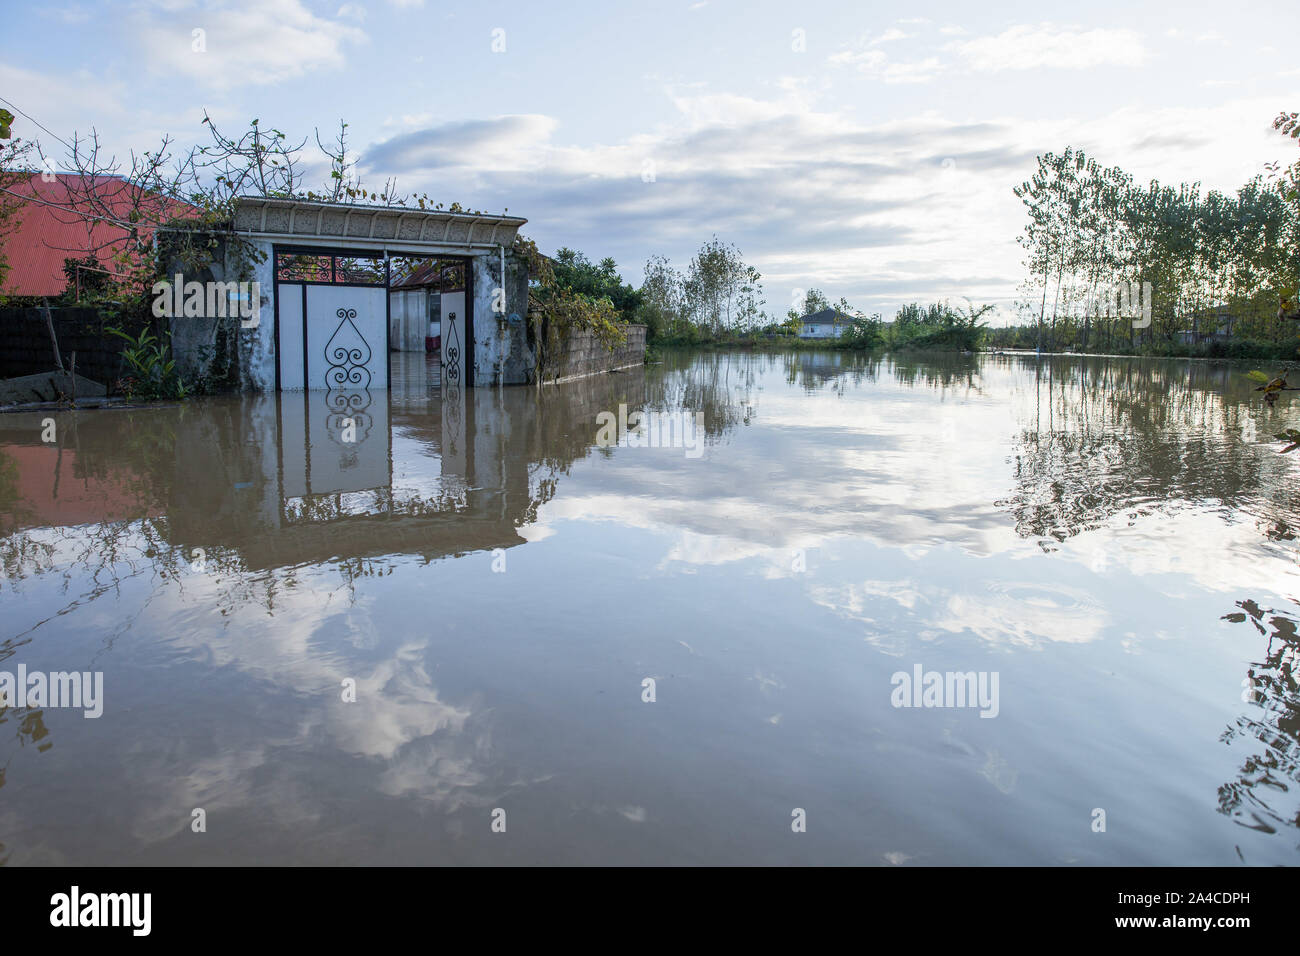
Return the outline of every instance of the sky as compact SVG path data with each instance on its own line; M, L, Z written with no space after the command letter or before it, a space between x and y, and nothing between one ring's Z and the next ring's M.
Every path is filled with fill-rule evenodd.
M995 304L997 325L1010 319L1024 273L1018 239L1026 215L1012 188L1032 174L1037 154L1073 146L1138 178L1232 190L1274 161L1300 160L1296 145L1270 128L1279 110L1300 110L1300 64L1287 51L1300 23L1300 7L1293 3L945 3L683 2L444 3L427 0L143 0L75 4L56 1L6 8L9 43L0 71L0 95L50 131L42 132L20 115L14 134L39 139L57 168L63 141L94 129L118 157L154 148L165 133L181 148L206 141L204 111L225 133L237 132L254 117L299 139L331 138L344 119L368 187L396 176L398 191L529 219L522 231L548 253L565 246L616 260L625 279L639 286L646 258L661 254L681 269L712 236L734 244L762 274L768 313L782 317L809 287L886 318L908 301Z

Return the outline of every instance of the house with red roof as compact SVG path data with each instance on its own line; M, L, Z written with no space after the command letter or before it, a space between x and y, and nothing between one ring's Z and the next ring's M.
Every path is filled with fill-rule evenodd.
M16 227L0 238L0 245L9 267L0 290L7 295L50 296L62 293L68 283L63 266L67 258L83 259L93 255L104 270L116 276L120 267L111 261L112 256L131 240L131 231L127 226L131 210L137 207L141 188L117 176L104 175L84 180L76 174L34 172L24 181L8 188L24 199L15 215ZM88 204L82 201L87 193L93 193L96 206L113 219L93 219L85 210Z

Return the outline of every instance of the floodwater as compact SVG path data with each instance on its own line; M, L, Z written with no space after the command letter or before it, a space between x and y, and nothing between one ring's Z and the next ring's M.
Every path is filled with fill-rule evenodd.
M1300 405L1265 406L1238 368L1202 362L993 356L910 359L807 353L671 355L660 365L542 389L431 391L408 355L389 394L226 397L167 407L57 413L50 443L40 414L0 415L0 671L102 673L101 716L38 698L0 709L0 860L10 864L836 863L841 864L1292 864L1300 862L1300 697L1296 676L1300 454L1283 455L1272 434L1300 420ZM669 448L605 440L621 404L676 424ZM986 697L963 698L947 674L969 674Z

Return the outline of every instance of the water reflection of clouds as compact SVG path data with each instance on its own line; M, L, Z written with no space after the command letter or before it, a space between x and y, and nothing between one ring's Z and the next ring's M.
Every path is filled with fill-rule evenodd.
M379 599L371 595L346 605L331 590L326 570L277 596L273 627L266 627L266 608L239 607L217 633L199 626L181 626L169 643L182 658L202 662L219 672L238 672L255 687L240 689L239 701L252 703L246 737L227 725L225 734L233 739L206 741L220 753L196 753L197 743L160 751L142 745L135 748L128 763L135 778L148 781L156 795L146 802L133 826L139 839L163 840L188 827L188 808L199 806L228 813L253 804L283 825L311 824L323 814L321 797L302 785L302 774L292 766L304 740L323 738L335 762L346 756L371 763L373 772L358 778L385 795L418 797L449 811L473 800L474 791L488 779L479 767L491 751L489 733L468 704L444 701L428 671L429 639L385 641L372 616ZM210 605L204 591L220 585L199 579L184 598L173 592L154 602L149 614L180 622ZM356 702L342 699L344 679L356 680Z
M1086 643L1101 637L1110 621L1110 615L1091 595L1080 589L1062 585L1026 585L1015 582L988 582L984 591L978 592L968 589L949 597L943 614L934 621L935 625L951 633L971 632L988 643L1033 647L1049 642L1064 643Z
M958 542L973 553L990 554L1014 542L1003 515L993 503L1005 489L1005 455L995 447L991 454L985 436L1003 413L986 402L962 404L961 413L979 411L980 423L969 426L966 452L938 439L951 403L920 400L874 405L873 400L889 391L878 383L821 406L816 413L798 412L804 397L765 393L762 416L729 444L727 454L693 462L635 449L618 449L594 469L577 471L562 497L540 511L540 521L580 518L714 537L728 544L706 549L685 540L674 546L677 555L708 554L707 563L716 563L719 552L746 557L765 547L780 549L806 548L832 538L868 538L880 544ZM916 422L906 418L924 409Z
M1249 590L1262 590L1281 595L1295 590L1295 560L1286 547L1263 540L1255 523L1241 520L1226 521L1219 507L1207 505L1113 521L1106 527L1081 534L1060 545L1052 557L1085 566L1093 574L1103 577L1148 578L1146 586L1165 597L1178 598L1206 592L1238 593Z
M981 393L895 379L888 364L811 393L762 379L761 401L743 415L731 388L728 408L713 408L710 451L698 462L673 449L591 450L595 412L624 398L594 391L579 408L569 392L480 394L466 410L464 462L456 469L443 456L438 415L417 410L394 412L391 445L381 430L370 434L375 477L357 488L379 488L365 521L338 507L313 444L285 459L326 491L312 509L283 523L274 441L249 450L246 435L263 435L264 403L197 406L184 424L184 448L210 449L180 466L173 446L148 467L167 493L167 536L142 522L115 525L112 552L94 536L109 527L31 528L27 544L54 549L7 585L22 617L48 602L97 550L124 587L77 606L47 630L62 637L71 629L109 630L130 617L134 642L113 663L145 671L175 664L176 691L144 690L154 725L115 752L136 789L120 816L138 841L157 843L185 833L190 808L257 819L273 830L331 829L346 834L350 807L452 811L566 774L592 798L587 807L654 827L664 807L610 791L600 778L567 766L564 747L519 730L552 720L586 726L588 705L529 693L538 651L513 641L513 621L467 615L518 656L501 666L427 634L442 589L497 601L502 591L465 573L487 550L525 543L501 578L558 624L546 654L590 667L584 610L566 605L572 579L545 591L528 574L588 570L592 551L620 558L604 562L607 605L652 607L661 594L682 602L678 620L725 627L736 618L733 594L763 615L739 652L681 634L701 647L665 641L696 670L741 664L734 675L757 702L741 719L764 730L837 724L857 699L835 697L838 661L871 665L876 651L901 656L928 650L988 652L1060 649L1057 654L999 655L1007 665L1039 668L1044 686L1062 687L1080 659L1096 672L1129 651L1160 706L1216 707L1214 679L1205 661L1151 653L1157 640L1206 640L1194 601L1294 591L1294 545L1283 525L1292 461L1261 460L1229 399L1189 400L1178 380L1158 380L1175 407L1166 417L1135 400L1089 404L1079 387L1033 389L1030 371L989 361ZM1009 736L964 754L979 785L1001 795L1017 788L1041 742ZM203 575L184 571L189 545L221 540L231 559ZM41 810L5 815L5 830L30 831ZM1281 658L1258 665L1283 681L1294 661ZM911 738L919 768L931 763L928 738ZM1240 725L1241 740L1252 746L1271 725ZM340 682L358 680L358 703L342 703ZM632 638L653 649L653 616ZM788 651L804 635L817 638L797 661ZM1181 742L1189 764L1204 757L1196 741ZM385 573L374 577L354 564L377 562ZM165 570L157 548L181 559ZM799 697L818 678L816 702Z
M816 605L861 626L863 638L887 653L903 654L919 641L933 640L944 634L970 633L991 645L1033 648L1049 642L1082 643L1100 638L1108 622L1108 613L1089 595L1080 589L1053 585L1026 586L1014 582L976 579L957 582L950 578L939 581L868 581L810 587L808 596Z
M610 521L667 538L659 569L756 563L767 577L788 577L792 550L818 548L820 560L808 587L811 601L876 628L901 626L876 599L898 602L863 585L851 567L861 561L921 560L940 549L998 561L998 577L968 563L929 585L922 615L915 587L908 590L913 633L970 631L985 641L1023 646L1097 640L1110 624L1105 591L1119 577L1175 601L1198 591L1232 592L1249 585L1284 594L1292 585L1293 561L1262 560L1260 531L1223 501L1257 504L1242 494L1270 484L1286 467L1241 442L1252 422L1216 370L1199 370L1189 377L1160 366L1081 364L1044 368L1013 361L985 362L971 378L979 387L913 380L901 391L886 362L853 381L850 367L827 369L827 382L842 383L811 408L804 392L770 387L760 358L749 364L763 402L750 427L736 430L725 455L690 464L622 451L575 475L563 499L551 502L538 517L549 529L566 520ZM1025 585L1017 561L1035 562L1034 583ZM1070 578L1068 586L1041 579L1043 575Z

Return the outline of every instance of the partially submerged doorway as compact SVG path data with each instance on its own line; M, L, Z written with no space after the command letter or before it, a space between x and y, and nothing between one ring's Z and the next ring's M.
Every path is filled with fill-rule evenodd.
M395 256L390 261L390 337L395 351L404 352L422 350L434 356L440 381L465 383L468 372L467 356L473 340L473 329L469 306L471 268L469 260L463 257L431 257Z
M275 247L277 389L385 390L391 381L390 352L418 351L430 352L438 372L431 381L471 385L473 328L470 306L471 263L464 257L388 256L382 252Z
M331 365L324 351L333 337L342 356L336 378L370 380L370 388L391 388L394 367L390 349L397 347L402 355L419 355L420 342L428 336L429 315L422 315L407 337L392 342L391 264L403 257L461 263L459 289L440 288L438 322L439 354L447 363L446 375L471 386L477 381L528 382L532 367L527 355L513 362L504 376L504 356L515 356L500 340L519 329L506 323L507 306L526 301L527 267L520 267L512 247L524 218L453 210L334 203L296 199L244 197L236 201L232 230L249 249L227 256L220 269L240 275L250 271L261 288L258 294L263 320L239 327L236 348L240 386L249 390L328 389L335 383L322 380ZM215 321L187 337L185 359L200 374L214 362L204 352L219 352L227 326ZM454 292L462 292L463 303L449 301Z

